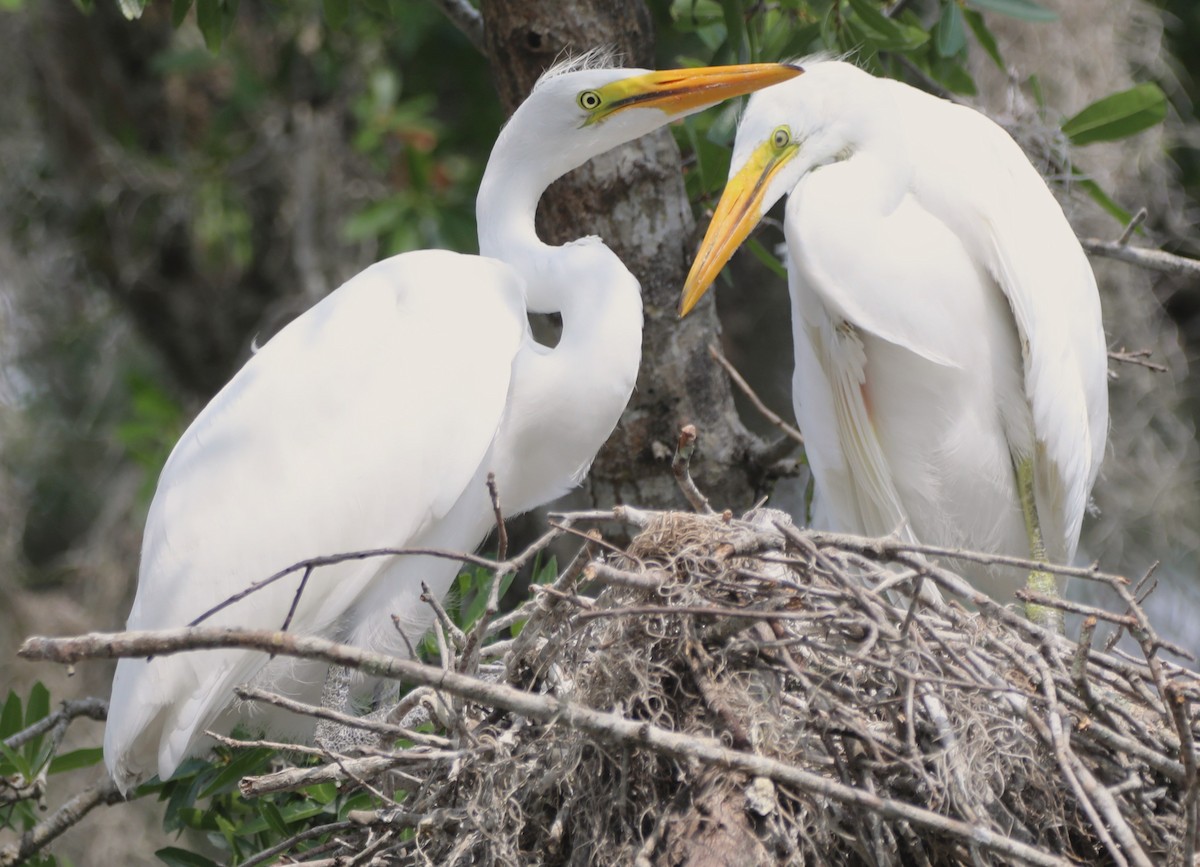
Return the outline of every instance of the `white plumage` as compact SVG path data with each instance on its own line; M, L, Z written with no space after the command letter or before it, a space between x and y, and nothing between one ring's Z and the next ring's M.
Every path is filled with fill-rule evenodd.
M814 520L831 529L875 535L894 533L928 543L1069 563L1075 553L1085 507L1103 455L1108 423L1105 346L1097 287L1088 262L1059 205L1013 139L984 115L837 61L816 61L800 77L753 96L738 131L729 181L684 292L683 310L690 309L764 212L788 193L785 219L795 356L793 398L815 482ZM1007 601L1025 577L1014 570L959 563L980 589ZM1032 502L1024 509L1020 489L1022 466L1032 477Z
M130 630L181 626L265 576L310 557L383 547L427 547L471 552L495 521L484 480L495 472L505 511L514 514L551 500L578 482L618 420L636 380L643 314L638 283L608 248L593 237L556 248L541 243L533 229L536 203L549 183L599 153L703 107L797 74L784 64L669 71L578 68L578 64L546 74L498 138L479 192L480 257L433 250L402 254L369 267L294 321L264 346L198 416L176 446L163 471L147 521L137 595L127 625ZM227 728L239 717L231 689L247 680L310 703L319 697L326 667L236 649L120 661L115 678L105 741L106 765L122 789L154 774L167 779L184 759L204 749L203 730ZM391 557L342 562L313 572L290 628L402 655L431 622L428 606L419 601L422 581L441 596L458 570L454 561L429 557ZM280 628L300 578L300 574L262 589L211 617L209 624ZM561 312L563 335L554 350L532 341L526 312ZM278 732L288 721L259 719Z

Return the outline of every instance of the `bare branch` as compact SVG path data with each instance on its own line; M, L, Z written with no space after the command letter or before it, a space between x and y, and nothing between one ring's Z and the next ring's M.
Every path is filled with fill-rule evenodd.
M431 0L468 39L475 48L481 53L485 53L484 30L485 26L482 14L466 0Z
M1118 241L1108 241L1092 238L1083 238L1080 243L1088 253L1114 259L1166 274L1200 277L1200 261L1159 250L1136 247L1132 247Z
M3 741L4 745L11 749L17 749L29 741L51 730L64 721L69 722L80 716L84 716L102 722L107 719L108 702L97 698L90 698L80 700L66 701L60 710L10 736Z
M722 366L732 381L751 402L757 411L772 424L782 431L784 435L803 448L804 439L800 431L768 407L754 391L733 365L723 354L717 344L713 343L709 347L709 355Z
M0 867L12 867L25 861L82 819L97 806L114 804L124 799L111 779L106 777L70 799L49 816L36 824L33 828L23 834L18 842L0 849Z
M682 492L694 510L703 514L712 514L713 510L708 500L695 484L690 475L690 461L694 451L697 438L696 428L692 425L685 425L680 430L677 446L671 465L672 471Z
M1113 361L1144 367L1153 371L1163 373L1168 372L1169 368L1164 365L1150 360L1151 350L1122 350L1108 352L1108 358ZM1111 372L1109 376L1115 378L1115 372Z

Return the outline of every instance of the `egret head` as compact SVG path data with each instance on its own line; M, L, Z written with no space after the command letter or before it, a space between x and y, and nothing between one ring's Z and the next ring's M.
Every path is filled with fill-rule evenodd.
M612 148L645 135L672 121L728 99L795 77L802 71L794 65L775 63L653 71L640 69L599 67L595 54L554 66L541 77L526 100L517 108L502 137L519 137L519 149L524 158L537 161L543 170L557 177Z
M851 156L868 141L874 140L877 126L889 112L879 104L880 92L871 85L879 80L850 64L838 61L804 62L805 75L753 95L737 130L728 181L687 279L680 305L680 315L686 315L696 304L743 241L776 202L791 191L807 172Z

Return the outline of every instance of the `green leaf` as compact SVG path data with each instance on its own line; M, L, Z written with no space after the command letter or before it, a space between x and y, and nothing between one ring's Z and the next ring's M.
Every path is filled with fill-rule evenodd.
M206 46L213 51L218 50L231 29L236 16L238 0L197 0L197 22L205 41Z
M787 271L783 263L759 241L754 238L749 238L744 245L758 260L780 279L787 280Z
M1008 72L994 36L987 27L982 15L977 11L963 8L962 14L976 39L1001 72Z
M969 5L979 9L998 13L1022 20L1034 22L1049 22L1058 20L1058 14L1039 5L1031 0L965 0Z
M1167 115L1167 100L1161 89L1155 83L1143 83L1132 88L1106 97L1093 103L1063 123L1062 131L1074 145L1080 145L1123 138L1133 135L1161 122Z
M9 747L0 740L0 755L12 769L26 781L31 781L34 775L30 763L17 751Z
M15 734L23 728L22 722L23 718L21 698L14 692L10 690L3 709L0 713L0 739L9 737Z
M260 768L272 756L272 751L264 748L248 748L239 751L205 788L199 793L198 798L206 798L223 791L233 790L243 777Z
M141 17L143 11L147 0L117 0L118 8L127 20L135 20Z
M25 727L30 726L48 716L50 712L50 695L48 689L39 681L32 686L26 706L25 719Z
M172 23L175 28L181 26L192 6L194 0L172 0Z
M349 0L323 0L323 7L326 23L330 29L339 29L344 26L348 16L349 10Z
M963 15L961 10L957 3L952 0L945 5L936 27L936 34L935 46L939 55L944 58L948 58L957 54L964 48L966 42Z
M1114 200L1094 181L1089 179L1082 179L1077 181L1080 187L1105 211L1116 219L1119 224L1126 226L1133 219L1133 215Z
M175 847L169 847L156 851L155 855L165 864L169 867L220 867L216 863L201 855Z
M899 36L900 29L896 22L886 16L869 0L849 0L849 5L860 18L865 25L879 34L886 37L895 38Z
M260 811L262 816L270 827L274 831L282 838L288 837L290 833L284 819L277 806L268 800L263 799L260 803Z
M316 802L323 804L328 804L336 798L337 794L337 787L332 781L311 786L304 789L303 793Z
M78 749L58 755L51 761L48 770L51 775L96 765L103 759L103 748L96 748L84 748Z
M923 29L888 18L869 0L849 0L849 4L858 17L858 22L865 31L861 33L862 41L869 43L879 50L910 51L926 43L930 37ZM855 32L855 21L848 19L844 22L848 31Z

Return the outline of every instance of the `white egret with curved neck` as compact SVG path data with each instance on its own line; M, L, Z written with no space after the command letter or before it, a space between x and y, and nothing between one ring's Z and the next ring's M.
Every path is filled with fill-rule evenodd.
M927 543L1068 564L1075 554L1085 508L1104 452L1108 426L1106 348L1096 281L1080 244L1044 181L1009 135L984 115L835 60L804 63L804 75L753 96L738 128L729 180L684 288L681 315L691 309L763 214L786 194L785 227L795 355L793 401L815 482L814 521L830 529L880 536L894 532ZM961 562L955 563L977 587L1005 602L1025 581L1025 572ZM1054 593L1056 582L1040 568L1027 575L1033 588ZM1030 609L1035 618L1056 623L1046 609Z
M694 111L795 75L799 70L779 64L659 71L583 68L575 64L546 73L503 130L492 151L477 200L481 256L429 250L402 254L368 267L279 332L235 376L186 430L163 470L147 520L137 594L127 623L130 630L181 626L260 579L308 558L359 550L414 547L472 551L495 522L485 477L494 472L506 512L517 513L551 500L578 483L624 410L641 360L642 308L638 281L597 237L557 247L542 244L533 228L536 204L547 185L590 158ZM233 686L249 681L310 703L318 698L326 666L237 649L120 661L115 678L105 738L105 763L122 789L155 773L167 780L185 758L204 750L203 730L227 728L250 711L231 707ZM395 556L337 563L314 571L293 615L291 629L405 656L432 619L420 597L422 582L443 596L458 569L446 559ZM280 628L300 579L265 587L210 617L208 624ZM532 340L526 312L561 312L563 335L553 350Z

